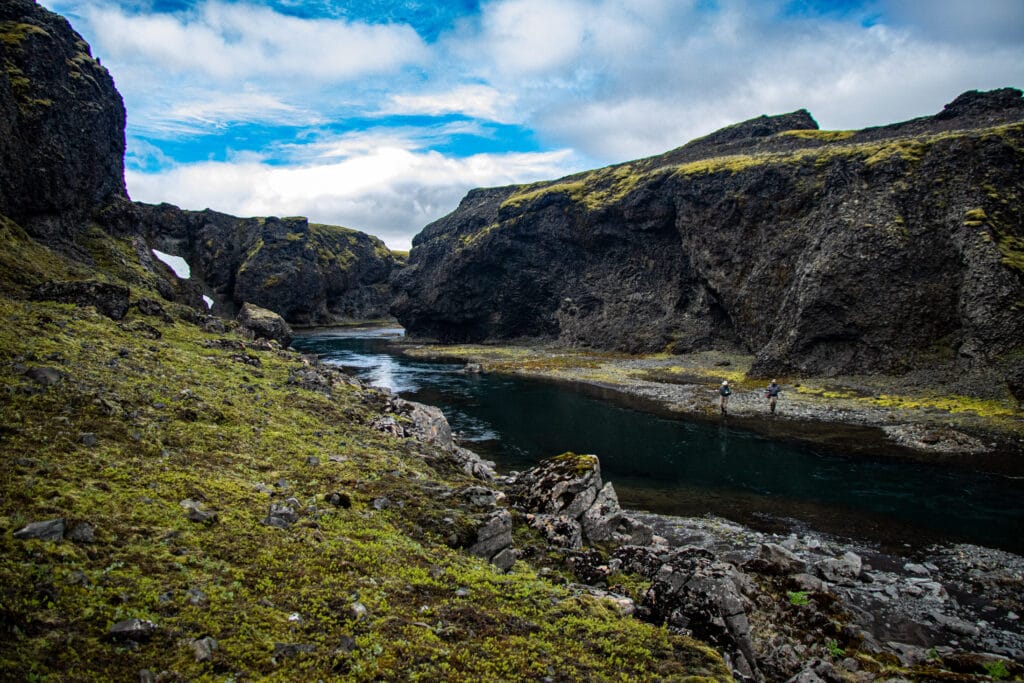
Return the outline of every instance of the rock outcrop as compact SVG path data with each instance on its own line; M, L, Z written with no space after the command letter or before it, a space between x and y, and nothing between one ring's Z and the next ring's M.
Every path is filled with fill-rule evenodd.
M752 374L898 372L935 359L952 359L962 368L976 368L1021 346L1024 322L1017 302L1024 300L1024 185L1024 100L1016 89L961 95L938 115L881 128L842 132L821 131L807 112L755 119L720 131L664 155L547 182L471 191L455 212L426 227L415 239L407 268L395 279L399 292L393 311L411 335L449 342L539 338L565 344L636 352L723 349L756 354Z
M129 241L137 258L130 264L119 253L120 277L143 278L167 299L204 309L199 294L206 293L216 300L216 312L230 317L247 301L275 311L294 324L322 324L344 319L386 318L391 301L389 278L400 262L379 239L348 228L311 224L304 218L238 218L210 211L194 212L167 205L155 206L130 202L124 183L125 109L110 74L91 55L89 47L64 19L29 0L0 1L0 203L0 215L22 229L27 237L90 266L107 258L100 246L115 240ZM192 280L182 283L150 254L150 247L185 258L192 268ZM3 221L0 230L16 230Z
M133 208L139 229L155 249L182 257L191 265L191 275L215 301L215 310L230 314L247 301L279 313L292 325L326 324L345 319L371 319L388 317L391 298L389 279L400 263L380 239L349 228L308 223L307 218L240 218L209 210L188 212L170 204L151 205L136 203Z
M99 213L127 201L123 169L125 145L125 108L109 73L92 56L89 47L64 18L29 0L6 0L0 4L0 200L0 212L18 223L33 237L49 246L81 254L74 240Z
M538 529L552 542L566 542L566 547L577 548L583 539L590 544L609 543L643 545L651 542L653 533L650 527L627 514L620 508L617 496L611 483L602 483L599 462L597 456L566 453L543 461L537 466L517 476L507 489L510 504L532 515L530 524Z

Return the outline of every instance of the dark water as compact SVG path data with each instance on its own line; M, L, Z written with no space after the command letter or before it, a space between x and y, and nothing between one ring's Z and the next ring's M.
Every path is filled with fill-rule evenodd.
M711 513L772 531L821 530L889 547L958 540L1024 553L1024 484L1022 480L960 468L940 467L893 457L847 453L779 441L720 423L693 422L651 413L583 387L496 375L459 374L460 365L421 361L388 352L385 337L401 334L401 329L330 331L296 339L294 347L320 354L325 361L342 366L375 386L386 387L406 398L441 407L453 428L471 449L497 462L500 470L525 469L541 459L567 451L598 454L604 480L613 482L624 507L671 514L696 515Z

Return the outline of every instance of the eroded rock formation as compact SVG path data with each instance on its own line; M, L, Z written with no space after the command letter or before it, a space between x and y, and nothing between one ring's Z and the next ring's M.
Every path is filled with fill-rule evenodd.
M796 372L812 374L901 371L934 359L954 359L962 367L984 366L1022 344L1024 320L1017 303L1024 299L1021 241L1024 237L1024 102L1018 89L964 93L937 115L891 126L860 131L821 131L807 112L755 119L723 130L663 155L543 183L471 191L455 212L426 227L415 239L408 267L397 279L400 292L393 312L412 335L446 341L476 341L527 338L634 352L727 349L757 354L753 374Z

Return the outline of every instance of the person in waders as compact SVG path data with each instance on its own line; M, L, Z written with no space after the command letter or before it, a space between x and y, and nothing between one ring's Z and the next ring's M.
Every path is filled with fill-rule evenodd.
M720 399L720 408L723 415L727 414L727 406L729 397L732 392L727 380L724 379L719 389Z
M776 408L776 403L781 389L779 385L777 384L775 379L772 379L769 385L767 386L765 395L769 403L770 412L774 415Z

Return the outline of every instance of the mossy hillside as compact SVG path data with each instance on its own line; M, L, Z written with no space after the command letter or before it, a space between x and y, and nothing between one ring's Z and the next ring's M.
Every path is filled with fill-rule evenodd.
M184 323L165 324L133 314L118 324L87 309L2 298L0 302L0 376L3 501L0 505L0 583L3 587L2 669L25 680L128 680L142 668L173 671L183 680L222 680L226 676L251 680L521 680L552 676L557 680L729 679L721 660L707 648L637 621L618 617L609 605L550 584L521 562L507 575L442 543L447 517L461 518L435 492L469 482L427 465L422 444L386 436L369 426L382 407L381 395L338 382L328 394L289 384L290 373L302 365L293 353L243 349L241 340L223 341ZM54 517L95 526L95 543L17 541L10 534L26 522ZM147 618L159 626L153 638L135 648L105 639L109 625L129 617ZM287 496L300 500L301 521L285 531L260 524L269 504ZM20 373L33 366L55 367L65 376L55 386L41 387ZM216 639L219 646L210 662L197 662L188 643L205 635ZM189 521L180 502L187 499L219 517L212 525ZM273 658L275 642L312 645L312 653ZM351 509L335 508L322 499L330 491L345 491L353 500ZM358 601L368 609L364 618L352 616L351 604ZM370 502L385 495L392 506L379 512ZM355 649L341 648L345 636L354 638Z

